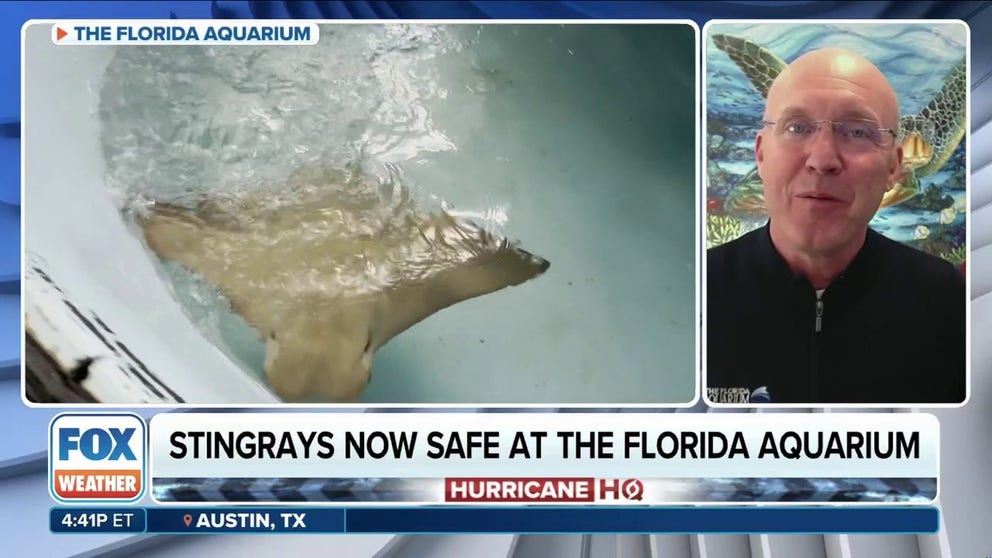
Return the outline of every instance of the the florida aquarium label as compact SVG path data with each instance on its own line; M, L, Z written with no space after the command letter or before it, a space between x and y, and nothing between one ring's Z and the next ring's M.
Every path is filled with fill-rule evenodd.
M313 45L319 41L319 28L315 23L194 20L190 21L176 20L143 20L137 21L115 20L109 21L86 20L82 21L62 21L51 23L52 41L58 45L283 45Z

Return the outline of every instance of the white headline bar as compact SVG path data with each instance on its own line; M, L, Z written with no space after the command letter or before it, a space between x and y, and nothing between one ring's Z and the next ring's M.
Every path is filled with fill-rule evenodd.
M316 45L319 39L319 28L317 24L288 21L208 20L86 20L57 22L51 25L52 41L59 46L101 45Z
M154 416L150 423L151 477L377 477L434 478L446 476L569 476L675 478L769 477L862 478L882 477L927 478L938 477L939 423L933 415L914 413L880 414L534 414L441 414L167 413Z

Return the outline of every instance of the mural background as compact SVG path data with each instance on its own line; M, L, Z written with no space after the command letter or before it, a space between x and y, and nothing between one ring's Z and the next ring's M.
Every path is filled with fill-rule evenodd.
M754 162L754 138L761 125L764 97L742 69L752 61L771 56L788 63L807 51L826 46L847 47L864 55L886 73L899 98L902 130L898 141L904 142L904 152L913 162L904 166L906 173L892 199L887 198L869 226L889 237L962 266L966 256L966 140L963 133L966 127L966 29L957 23L887 23L871 24L713 24L704 37L706 64L706 248L722 244L766 223L762 187Z

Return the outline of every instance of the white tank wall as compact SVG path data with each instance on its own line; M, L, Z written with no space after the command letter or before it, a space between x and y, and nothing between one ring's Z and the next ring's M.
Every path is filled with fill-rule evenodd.
M27 40L35 44L24 50L37 59L26 61L24 121L24 208L26 265L31 265L32 256L40 257L44 270L81 312L92 311L160 379L168 378L168 386L186 401L200 404L234 402L275 402L273 394L235 365L195 329L171 296L138 238L127 230L104 186L97 113L98 79L113 54L113 47L62 49L53 44L49 25L37 25L26 28ZM87 382L98 398L125 396L120 383L136 383L135 377L125 374L116 366L103 366ZM70 319L66 324L76 323L77 334L58 336L57 354L79 356L79 346L100 346L103 354L111 353L79 321ZM26 305L28 325L68 316L67 307L55 300L38 307ZM29 275L25 282L25 300L31 300L41 284ZM58 160L49 156L58 152Z

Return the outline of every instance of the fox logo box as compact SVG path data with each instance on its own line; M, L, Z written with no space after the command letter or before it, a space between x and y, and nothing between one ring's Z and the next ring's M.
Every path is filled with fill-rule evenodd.
M49 437L49 484L53 498L62 503L83 502L135 502L144 495L147 457L146 429L144 421L137 415L128 413L114 414L85 414L72 413L57 415L50 424Z

